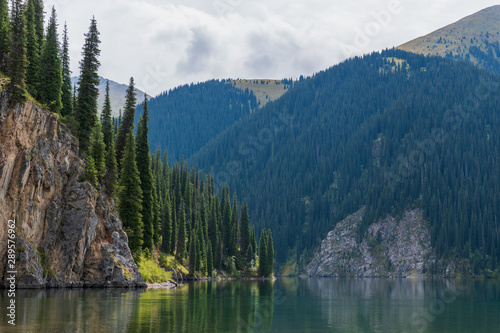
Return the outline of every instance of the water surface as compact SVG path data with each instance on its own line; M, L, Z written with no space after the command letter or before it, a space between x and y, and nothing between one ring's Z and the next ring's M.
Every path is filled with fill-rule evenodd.
M284 278L276 281L218 281L190 283L175 291L165 290L18 290L16 298L16 327L7 324L6 310L1 311L0 332L180 332L407 332L500 332L500 280L365 279ZM0 304L2 309L6 309L9 299L5 291L0 291Z

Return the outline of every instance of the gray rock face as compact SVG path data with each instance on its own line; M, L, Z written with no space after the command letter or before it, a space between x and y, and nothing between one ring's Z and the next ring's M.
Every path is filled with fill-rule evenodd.
M320 251L308 266L305 273L310 276L333 276L337 277L344 276L369 277L402 277L423 275L425 267L429 267L434 258L432 254L430 231L424 220L420 209L415 209L404 213L403 217L399 220L389 216L370 225L367 234L359 244L358 239L358 226L362 220L364 209L362 209L338 223L333 230L329 232L326 239L322 242Z
M5 285L7 256L7 220L15 220L16 224L17 285L21 288L97 286L102 287L132 287L145 285L129 250L127 236L121 227L121 223L114 209L114 202L99 189L79 180L83 172L84 163L78 155L78 143L67 128L57 122L57 116L44 110L30 102L14 106L10 105L6 95L0 94L0 286Z

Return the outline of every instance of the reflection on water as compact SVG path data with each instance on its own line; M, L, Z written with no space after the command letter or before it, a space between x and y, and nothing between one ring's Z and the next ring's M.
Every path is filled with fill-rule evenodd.
M432 332L500 332L500 281L492 280L368 279L285 278L274 281L211 281L190 283L175 291L165 290L19 290L16 299L16 327L9 326L3 309L0 319L0 332L216 332ZM0 308L5 309L9 300L6 292L0 291Z

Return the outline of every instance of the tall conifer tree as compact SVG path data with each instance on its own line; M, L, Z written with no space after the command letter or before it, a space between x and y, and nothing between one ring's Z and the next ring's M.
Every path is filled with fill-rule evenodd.
M249 231L250 227L249 224L249 220L248 209L246 200L244 200L241 207L240 226L240 247L241 253L244 257L245 256L247 255L247 251L250 243L250 238Z
M117 157L118 167L120 171L121 168L121 162L126 141L127 134L134 126L135 115L136 105L136 96L135 85L133 77L130 80L129 85L126 92L126 101L124 110L123 117L120 117L119 126L115 146Z
M104 103L101 115L102 128L103 134L104 142L107 148L110 147L110 144L113 138L112 137L113 127L111 115L112 113L110 98L109 79L106 84Z
M46 39L42 49L38 74L38 86L37 90L40 102L47 104L53 112L60 113L62 108L61 94L62 90L62 65L60 57L60 46L58 38L57 25L57 16L54 6L52 12L47 29Z
M151 157L148 136L148 127L149 115L147 94L145 97L143 107L143 113L138 124L136 142L136 158L138 170L140 171L141 185L143 196L142 211L141 211L144 227L143 249L153 250L153 244L154 232L156 224L154 213L153 190L154 186L153 181L153 177L151 167Z
M178 219L177 244L176 249L176 257L179 259L183 259L186 248L186 227L185 218L186 220L185 213L185 205L183 200L181 197L181 201L178 214L177 213Z
M129 238L129 245L132 253L136 254L141 250L143 235L143 228L141 211L142 207L142 190L140 184L139 172L136 165L135 144L132 130L127 134L127 138L122 163L122 167L119 186L119 192L118 196L119 202L119 214Z
M0 71L5 71L7 67L7 61L8 55L10 48L10 26L9 11L8 0L0 0Z
M78 88L78 94L75 113L75 118L79 124L78 139L79 137L80 150L82 154L87 154L89 149L90 141L90 136L97 121L97 100L99 92L99 81L98 71L100 64L98 57L100 54L99 43L100 45L99 33L95 18L92 18L88 33L84 35L86 37L82 52L83 58L80 63L80 74Z
M26 22L24 12L25 12L23 2L20 0L14 0L12 5L11 14L11 35L10 49L7 73L11 80L7 90L12 94L13 101L21 102L26 100L26 84L25 80L26 76L27 61L26 52Z
M112 128L111 133L111 141L109 142L109 146L106 146L106 159L105 163L106 167L106 174L104 178L104 185L106 190L109 195L113 196L116 194L117 178L118 178L117 169L116 157L114 147L114 132Z
M95 164L96 173L98 181L102 180L106 173L106 167L105 163L106 155L106 147L103 140L102 127L100 122L96 122L98 123L94 129L92 141L91 154L94 160Z
M36 30L35 0L28 0L27 5L26 13L26 17L27 49L27 59L28 63L26 77L26 83L28 91L33 97L37 98L38 73L39 69L40 53L40 46Z
M63 116L72 115L73 111L73 102L72 91L71 72L70 68L69 47L69 40L67 28L67 24L65 22L63 34L62 55L62 85L61 92L62 108L61 113Z
M266 232L262 228L261 235L259 242L259 275L264 277L267 276L268 268L268 257L267 248L268 240L267 242Z

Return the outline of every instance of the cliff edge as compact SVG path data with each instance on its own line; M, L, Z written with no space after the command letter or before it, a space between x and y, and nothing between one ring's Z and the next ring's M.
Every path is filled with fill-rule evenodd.
M308 276L363 277L397 277L422 276L434 260L431 242L430 230L423 219L421 209L407 210L400 219L388 216L370 225L359 243L358 226L363 217L364 209L361 209L338 223L322 242L320 250L305 270Z
M0 286L7 286L7 258L9 221L15 221L16 253L16 280L18 288L67 287L141 287L145 285L131 254L126 233L122 230L121 223L113 207L115 203L100 189L80 181L83 170L84 161L78 156L78 142L66 127L57 121L57 116L30 102L12 105L7 94L0 92Z

